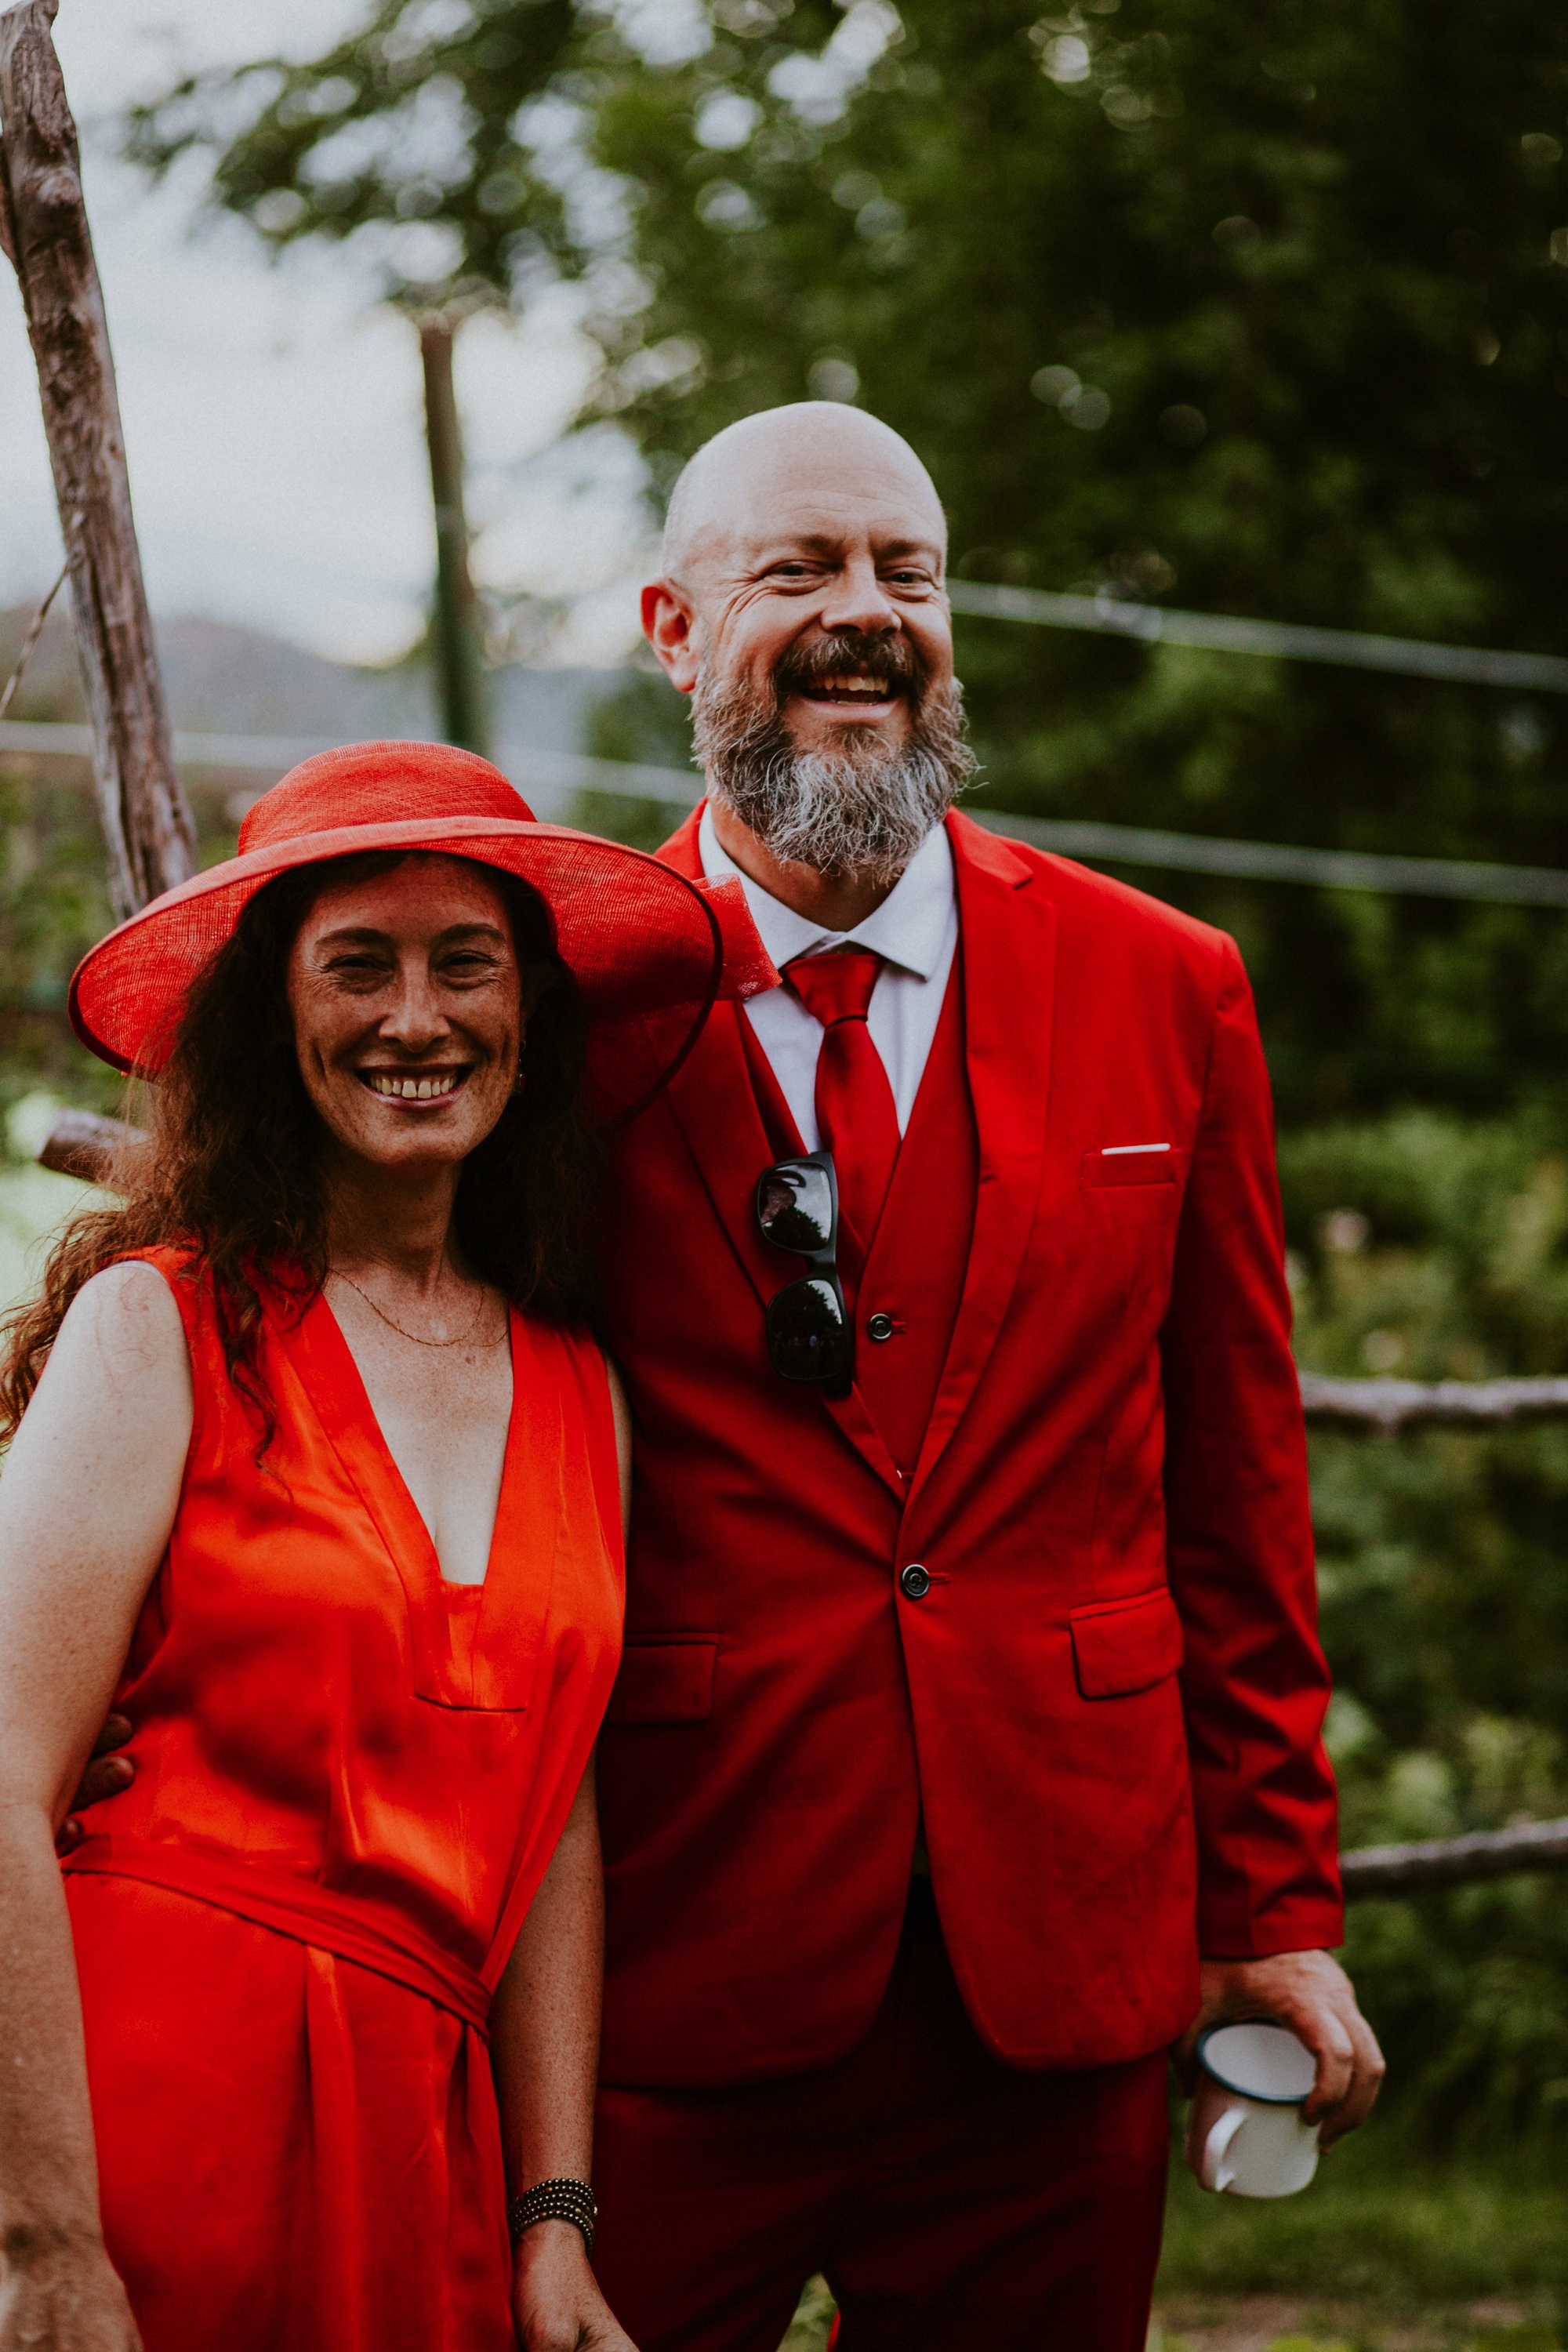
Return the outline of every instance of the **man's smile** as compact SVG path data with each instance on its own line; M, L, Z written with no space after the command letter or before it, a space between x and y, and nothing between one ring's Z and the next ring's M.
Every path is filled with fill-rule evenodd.
M866 671L832 675L795 688L805 698L820 704L876 705L890 702L902 690L884 677Z

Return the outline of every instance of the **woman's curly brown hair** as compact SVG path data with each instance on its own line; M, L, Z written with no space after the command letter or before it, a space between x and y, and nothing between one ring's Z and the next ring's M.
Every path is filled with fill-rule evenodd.
M310 907L325 887L370 878L404 862L402 853L374 851L296 868L263 886L190 991L169 1060L153 1093L151 1140L128 1145L110 1177L119 1202L82 1209L51 1249L41 1294L0 1325L0 1441L16 1431L71 1301L90 1277L128 1254L166 1244L193 1249L191 1277L210 1282L229 1376L258 1413L264 1453L276 1424L257 1362L264 1286L280 1286L309 1298L328 1274L326 1202L320 1178L324 1130L300 1074L286 983L289 953ZM474 866L506 904L519 963L549 962L560 976L538 1003L527 1024L527 1085L462 1167L455 1210L455 1234L469 1266L520 1307L549 1321L580 1326L596 1317L600 1149L581 1105L587 1022L574 985L554 954L544 906L526 884L496 867Z

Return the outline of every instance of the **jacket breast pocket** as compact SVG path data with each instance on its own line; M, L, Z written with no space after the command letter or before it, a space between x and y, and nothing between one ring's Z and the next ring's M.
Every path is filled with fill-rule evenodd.
M1116 1148L1083 1152L1080 1169L1080 1187L1103 1188L1177 1184L1181 1181L1186 1155L1171 1146L1142 1148Z
M1184 1645L1181 1622L1168 1589L1162 1587L1130 1599L1086 1606L1070 1612L1068 1621L1079 1692L1085 1699L1100 1699L1130 1695L1149 1688L1176 1672L1182 1664Z
M718 1643L710 1641L633 1642L626 1644L605 1719L609 1727L706 1721L710 1716Z

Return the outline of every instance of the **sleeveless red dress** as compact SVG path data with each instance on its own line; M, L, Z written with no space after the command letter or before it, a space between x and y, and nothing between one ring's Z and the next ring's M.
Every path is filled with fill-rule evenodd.
M260 1354L279 1425L260 1469L252 1458L258 1427L228 1382L208 1300L175 1252L148 1253L180 1304L192 1359L196 1413L174 1529L140 1619L114 1705L134 1724L132 1789L85 1815L88 1839L64 1864L80 1984L107 2248L153 2352L514 2352L501 2150L485 2034L489 2000L559 1836L598 1727L619 1655L624 1582L613 1424L604 1363L593 1343L511 1313L513 1402L493 1545L483 1585L447 1582L328 1303L268 1303Z

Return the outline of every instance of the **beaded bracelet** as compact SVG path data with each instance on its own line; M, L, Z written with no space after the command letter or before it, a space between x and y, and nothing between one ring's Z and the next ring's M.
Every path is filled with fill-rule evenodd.
M514 2252L524 2231L547 2219L567 2221L583 2235L590 2261L594 2251L597 2205L590 2185L569 2178L557 2178L540 2182L513 2199L508 2210L509 2233Z

